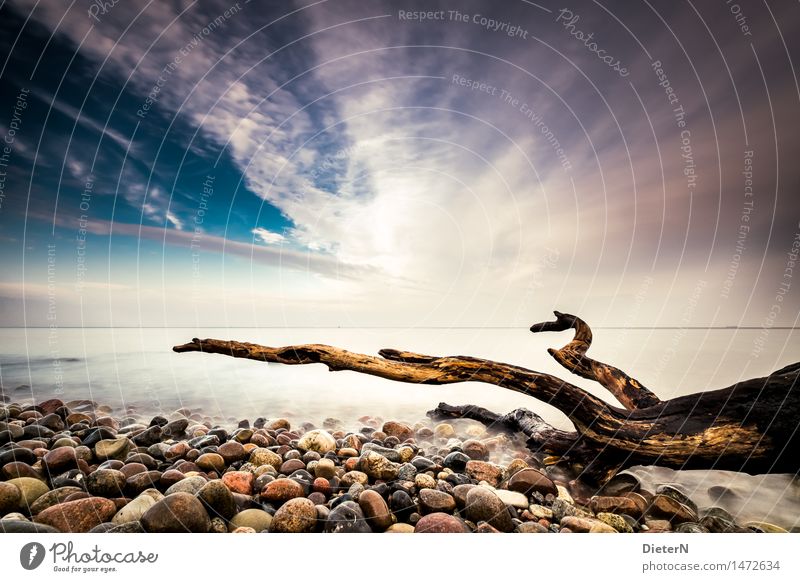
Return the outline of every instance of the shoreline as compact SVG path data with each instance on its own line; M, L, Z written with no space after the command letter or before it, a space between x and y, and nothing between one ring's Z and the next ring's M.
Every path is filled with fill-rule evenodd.
M294 427L286 418L243 420L224 429L183 408L163 417L137 418L87 400L67 402L51 399L30 406L4 402L0 408L0 532L219 532L248 533L263 532L529 533L736 532L779 532L788 530L767 522L739 522L723 507L699 507L678 484L660 484L648 491L633 474L620 473L601 490L577 479L575 471L560 460L527 450L521 440L468 421L436 422L426 418L412 424L369 417L359 418L359 426L347 426L330 417L318 427L306 422Z

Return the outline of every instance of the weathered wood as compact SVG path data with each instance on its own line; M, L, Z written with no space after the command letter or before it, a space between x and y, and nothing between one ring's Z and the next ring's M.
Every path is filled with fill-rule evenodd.
M664 401L621 370L586 357L592 338L590 326L575 316L556 312L556 321L533 325L532 332L575 330L575 339L559 350L549 351L566 369L604 385L626 408L618 408L557 377L509 364L465 356L440 357L388 349L380 350L380 357L361 354L322 344L270 347L244 342L194 338L190 343L173 347L176 352L196 351L291 365L323 363L332 371L349 370L401 382L425 384L450 384L471 381L488 383L532 396L562 411L576 427L574 432L561 431L546 424L539 416L522 408L504 416L470 405L457 407L441 404L433 413L448 416L463 416L525 433L532 448L565 456L582 463L591 463L596 475L600 466L616 468L638 464L651 464L679 468L713 468L763 473L778 472L797 473L800 469L800 431L797 420L800 413L800 362L765 377L743 381L724 389L696 393Z

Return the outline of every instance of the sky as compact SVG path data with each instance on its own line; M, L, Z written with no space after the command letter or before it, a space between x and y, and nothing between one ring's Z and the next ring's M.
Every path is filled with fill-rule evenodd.
M800 241L800 131L800 95L796 67L800 59L800 8L797 3L731 2L547 2L250 1L50 2L7 0L0 5L0 326L526 326L549 318L553 309L577 314L596 326L794 326L800 312L800 271L795 267Z

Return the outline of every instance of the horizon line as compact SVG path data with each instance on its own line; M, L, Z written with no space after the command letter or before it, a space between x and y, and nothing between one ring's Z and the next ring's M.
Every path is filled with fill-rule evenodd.
M320 326L239 326L235 325L223 326L216 325L208 326L57 326L53 328L49 326L4 326L0 325L0 329L448 329L454 330L461 329L526 329L526 326L421 326L417 327L401 326L338 326L332 325ZM670 326L590 326L591 329L616 330L675 330L679 329L698 330L800 330L800 326L685 326L674 325Z

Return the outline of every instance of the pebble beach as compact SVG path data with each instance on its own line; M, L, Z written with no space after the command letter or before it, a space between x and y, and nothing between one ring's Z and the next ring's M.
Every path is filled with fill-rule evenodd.
M678 484L660 483L647 490L632 474L620 473L600 489L579 480L579 468L545 454L527 450L522 439L467 420L435 421L426 417L413 423L363 416L354 427L330 417L319 426L263 416L221 426L188 407L146 418L87 400L63 401L54 398L33 404L7 402L0 406L0 531L11 533L54 533L58 532L155 533L179 532L214 533L530 533L787 532L775 524L751 521L741 522L720 506L699 507Z

